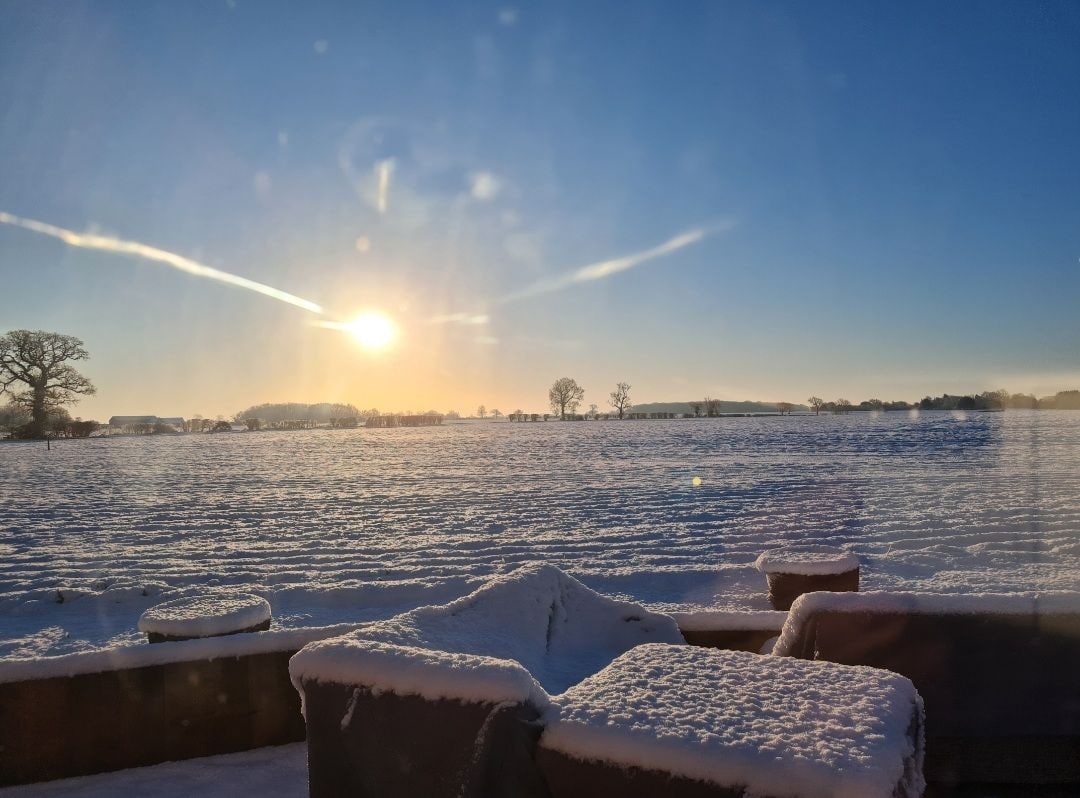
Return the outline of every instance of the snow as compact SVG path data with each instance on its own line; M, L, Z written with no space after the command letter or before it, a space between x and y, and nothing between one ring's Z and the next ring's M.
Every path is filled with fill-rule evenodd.
M105 650L97 650L47 657L10 658L0 661L0 683L60 677L197 660L209 660L275 652L296 650L313 641L342 635L356 628L355 623L325 627L303 628L159 643L152 645L144 643Z
M772 651L778 655L788 655L794 648L801 629L812 615L819 612L898 613L902 614L965 615L969 614L1028 615L1080 614L1080 592L1069 591L1000 593L987 593L975 592L966 594L908 593L880 591L870 591L858 593L815 592L801 595L793 604L779 640Z
M763 552L755 561L755 567L764 574L794 574L808 576L842 574L859 568L858 558L852 553L833 546L817 545L793 545Z
M445 606L423 607L393 619L367 624L350 635L309 645L292 658L289 670L298 689L302 679L371 686L434 699L449 698L473 701L536 700L541 706L546 700L545 691L556 693L599 670L628 648L646 642L684 643L672 617L649 612L641 606L604 597L551 565L530 565L496 578L473 593Z
M904 781L904 796L921 795L921 735L916 743L907 736L913 712L922 713L922 702L910 681L889 671L686 646L647 644L628 651L602 671L553 699L540 745L573 757L661 771L726 786L745 786L750 794L812 798L892 798L896 785ZM918 765L905 775L905 763Z
M138 630L148 633L152 632L175 637L207 637L241 631L266 622L271 619L271 606L264 598L251 594L218 592L187 597L161 603L146 610L139 619Z
M393 645L365 639L358 635L311 643L290 659L290 675L303 696L302 681L307 680L370 687L375 693L393 692L399 695L415 695L434 700L446 699L480 703L529 702L540 708L547 705L547 694L522 665L512 660L459 652L449 652L410 646Z
M764 610L756 611L713 611L681 612L671 613L682 631L732 631L781 629L788 615L786 611Z
M419 429L274 432L246 435L143 436L55 442L50 450L31 442L0 442L0 658L47 656L130 645L145 640L136 627L141 613L155 604L212 589L259 594L270 602L278 629L380 620L422 605L449 602L528 561L555 564L595 590L668 612L768 610L765 580L752 564L763 551L795 543L839 546L859 557L863 589L949 593L1073 589L1080 581L1080 488L1080 413L1011 411L957 419L946 413L746 418L570 424L467 424Z
M308 798L306 743L296 743L232 754L200 758L108 773L0 789L0 798L114 798L118 796L167 798Z

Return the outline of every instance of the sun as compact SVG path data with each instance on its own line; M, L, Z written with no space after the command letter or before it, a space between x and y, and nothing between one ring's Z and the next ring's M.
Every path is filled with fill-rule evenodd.
M375 311L368 311L360 314L350 321L342 325L363 348L373 351L379 351L384 350L391 346L398 336L398 328L392 319L383 313Z

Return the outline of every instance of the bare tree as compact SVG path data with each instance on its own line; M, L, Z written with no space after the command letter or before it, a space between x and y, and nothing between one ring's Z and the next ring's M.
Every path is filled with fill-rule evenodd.
M484 419L487 413L485 405L480 405L477 410L477 414L479 418Z
M497 419L501 418L503 414L500 410L496 408L491 411L491 415L496 419Z
M842 398L835 401L836 413L846 413L850 411L852 404L849 400Z
M562 377L555 381L549 391L549 403L552 409L560 418L565 419L567 413L573 414L584 397L584 389L576 383L574 379L567 377Z
M632 406L629 392L631 387L628 383L622 382L618 382L615 390L611 392L608 403L618 413L618 418L623 419L626 412L630 410Z
M781 401L776 403L777 409L781 415L788 414L792 411L793 407L791 403Z
M704 400L705 412L708 417L715 417L720 416L721 400L716 399L706 396Z
M589 414L594 418L598 418L598 406L594 403L589 404Z
M694 418L702 416L702 408L703 406L701 402L696 401L688 403Z
M819 397L816 396L812 396L806 401L817 416L825 405L825 401Z
M73 360L86 360L89 356L82 341L76 337L41 331L13 330L0 337L0 393L11 392L13 401L31 412L30 431L32 436L39 437L48 431L47 423L50 414L78 401L78 396L95 394L95 389L91 382L67 362ZM26 386L25 390L13 391L11 387L18 384Z

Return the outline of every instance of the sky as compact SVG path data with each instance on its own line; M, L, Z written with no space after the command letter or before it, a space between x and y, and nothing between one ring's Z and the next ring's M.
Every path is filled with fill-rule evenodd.
M228 415L255 403L337 401L386 410L545 410L547 389L558 376L573 376L601 408L617 381L629 382L636 403L701 398L804 401L807 396L898 399L999 388L1043 394L1080 386L1080 8L1072 2L757 3L739 2L442 3L104 2L0 0L0 331L29 327L79 336L92 355L80 368L99 387L72 414ZM349 332L361 312L397 330L391 345L372 349Z

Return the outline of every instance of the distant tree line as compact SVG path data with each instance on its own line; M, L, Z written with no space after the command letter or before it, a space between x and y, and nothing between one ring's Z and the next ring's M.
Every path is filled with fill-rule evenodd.
M101 428L101 424L97 421L72 418L65 408L55 408L46 415L43 423L34 425L29 411L14 402L0 408L0 438L24 439L53 438L86 438Z
M724 401L707 396L703 400L697 401L692 401L689 403L690 413L693 417L719 417L725 412L723 408Z
M372 415L379 415L377 410L363 412L351 404L331 403L265 403L252 406L235 414L234 419L237 423L245 423L250 419L258 419L262 424L275 425L284 422L319 424L344 425L347 420L351 420L351 425L356 426L357 420Z
M937 397L926 396L918 402L918 408L922 410L1003 410L1008 404L1011 396L1005 391L989 391L978 394L954 396L947 394Z
M1071 390L1061 391L1052 396L1037 398L1033 395L1020 393L1011 394L1003 389L971 395L954 396L946 394L940 397L924 397L918 404L919 409L932 410L982 410L1013 409L1080 409L1080 390Z
M427 425L430 418L433 423L441 423L445 417L460 418L454 410L445 415L435 410L420 412L410 410L398 412L382 412L376 408L360 409L351 404L333 403L265 403L252 406L235 414L233 418L234 423L245 425L249 431L270 430L302 430L326 427L341 429L350 429L365 425L382 427ZM497 417L501 416L500 410L492 410L490 415ZM189 431L206 431L206 428L194 428ZM482 406L485 416L488 411Z
M654 403L638 406L632 414L629 394L630 384L619 382L607 401L618 418L670 417L717 417L722 415L770 412L786 415L807 407L816 414L823 413L844 414L856 411L955 410L1050 409L1080 409L1080 390L1066 390L1040 400L1033 395L997 390L968 395L927 397L915 402L899 400L888 401L874 398L861 401L857 404L845 398L826 400L816 396L808 397L806 406L780 401L772 403L756 402L730 402L709 397L684 403ZM586 392L573 378L563 377L553 383L548 394L549 405L555 417L566 420L600 416L597 405L591 404L588 412L580 417L577 412ZM539 419L541 414L529 414L518 410L510 415L511 420ZM550 414L542 414L544 421Z
M1059 392L1053 396L1037 400L1036 406L1041 409L1058 409L1075 410L1080 409L1080 390L1067 390ZM1022 395L1014 395L1014 402L1017 396L1024 396Z
M845 399L826 401L814 395L806 401L815 415L822 412L845 413L853 410L866 411L890 411L915 409L924 410L966 411L1020 409L1080 409L1080 390L1068 390L1040 399L1031 394L1011 393L1005 390L998 390L966 395L954 395L946 394L936 397L927 396L917 402L897 401L885 401L878 399L865 400L856 405Z

